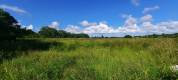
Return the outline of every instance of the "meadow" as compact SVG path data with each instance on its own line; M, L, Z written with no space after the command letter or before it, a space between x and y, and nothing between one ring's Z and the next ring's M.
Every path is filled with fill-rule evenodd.
M170 67L178 64L178 38L136 38L126 39L122 38L104 39L78 39L70 38L66 39L54 38L44 38L46 39L40 38L42 39L19 39L15 41L1 43L0 57L0 80L174 80L178 79L178 71L173 71Z

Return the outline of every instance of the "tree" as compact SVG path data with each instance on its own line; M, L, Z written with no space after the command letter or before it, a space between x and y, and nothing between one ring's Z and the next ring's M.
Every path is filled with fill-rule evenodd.
M47 38L89 38L89 35L87 34L82 33L78 34L76 34L64 31L65 30L58 30L51 28L47 27L49 26L44 26L44 28L43 26L39 32L38 32L40 36Z
M21 34L22 32L21 36L24 38L36 38L40 37L39 34L38 34L35 32L31 30L24 28L22 29L21 30Z
M20 29L20 25L18 25L18 23L14 17L9 14L10 13L3 11L5 10L0 9L0 39L4 39L5 40L10 39L14 39L19 36L20 36L20 31L21 33Z
M89 38L89 35L87 34L81 33L76 35L80 36L77 38Z
M132 36L131 35L128 35L124 36L124 38L132 38Z
M105 38L102 34L101 38Z
M1 39L6 40L14 40L18 37L23 37L29 35L34 35L35 34L36 36L36 33L31 30L23 29L21 29L21 27L18 23L16 19L7 12L1 9L0 10L0 39L3 40Z
M78 34L73 34L71 32L69 37L72 38L89 38L89 35L87 34L82 33Z
M48 27L49 26L45 26L43 27L42 27L40 31L39 30L39 34L43 37L50 38L55 38L59 37L58 31L56 29Z
M58 34L60 38L66 38L70 36L71 34L63 30L58 30Z

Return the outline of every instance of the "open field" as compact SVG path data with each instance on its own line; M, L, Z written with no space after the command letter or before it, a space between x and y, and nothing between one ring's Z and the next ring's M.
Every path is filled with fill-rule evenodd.
M71 39L73 38L65 39L59 39L20 39L15 42L10 42L6 44L1 43L1 50L0 54L1 58L0 69L0 80L174 80L178 79L178 72L172 70L170 67L178 64L178 39L174 38L148 38L119 39Z

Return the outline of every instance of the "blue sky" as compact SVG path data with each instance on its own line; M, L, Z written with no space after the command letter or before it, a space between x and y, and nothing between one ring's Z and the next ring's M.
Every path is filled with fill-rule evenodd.
M178 32L178 8L177 10L178 4L178 0L0 0L0 7L9 12L16 18L23 27L27 27L30 29L34 29L32 30L37 31L43 26L49 25L53 28L66 30L67 31L75 33L79 33L80 32L90 34L100 34L100 33L109 35L110 36L121 36L125 34L138 35L157 33L173 33ZM167 25L171 25L171 27L169 26Z

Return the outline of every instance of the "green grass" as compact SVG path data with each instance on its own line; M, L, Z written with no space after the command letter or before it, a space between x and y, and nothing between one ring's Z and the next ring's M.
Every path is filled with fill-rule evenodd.
M178 64L178 39L171 38L145 39L137 38L139 39L38 39L39 41L51 43L55 43L58 45L50 45L49 49L41 50L29 50L25 51L29 54L16 57L11 60L4 60L0 65L0 80L173 80L178 79L178 73L171 70L170 66ZM23 53L24 51L16 51L16 52Z

